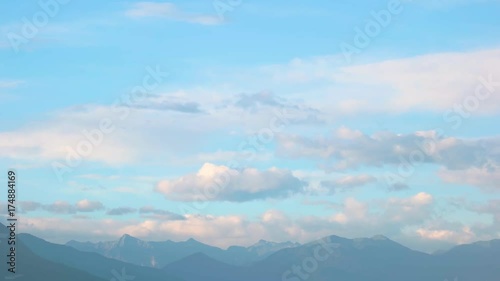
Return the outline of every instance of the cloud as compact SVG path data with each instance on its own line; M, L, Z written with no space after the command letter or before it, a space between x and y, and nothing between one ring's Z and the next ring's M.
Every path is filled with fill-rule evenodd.
M302 191L305 183L292 175L291 171L274 168L263 171L251 168L246 168L240 171L224 166L218 166L207 162L196 174L191 174L172 180L164 180L159 182L156 188L157 191L165 195L169 200L188 201L226 201L241 202L259 199L274 198L284 198Z
M39 210L43 210L51 213L58 214L76 214L82 212L86 213L98 211L103 210L104 206L101 202L84 199L74 204L65 201L59 200L54 202L50 204L42 204L37 202L29 201L20 201L21 209L24 212L31 212Z
M53 203L46 205L43 206L43 209L49 212L59 214L72 214L76 213L76 209L75 206L67 202L63 201L57 201Z
M500 190L500 167L499 163L492 165L485 165L481 167L472 167L467 169L461 170L455 170L443 169L439 172L439 176L446 182L456 184L466 184L478 187L486 191L496 191Z
M425 239L431 240L450 241L461 244L465 243L469 243L473 241L474 235L469 227L464 227L460 230L436 229L432 229L418 228L417 232L419 236Z
M8 89L15 88L24 83L24 81L18 80L0 80L0 89Z
M106 215L113 216L120 216L129 214L134 213L138 212L137 211L136 209L128 207L118 207L120 208L115 208L111 209L106 212Z
M224 133L246 135L274 125L284 130L296 124L312 121L311 114L307 106L303 106L298 102L288 102L290 108L272 107L268 106L259 108L254 112L226 103L227 98L207 91L195 92L178 91L157 95L151 95L140 101L134 102L128 107L117 104L109 105L101 105L89 104L70 107L51 113L49 119L34 121L11 131L0 132L0 157L22 160L34 165L46 165L48 161L55 161L70 168L80 161L100 162L112 166L134 163L176 161L180 163L191 154L194 148L204 144L207 138L217 138ZM104 133L100 128L103 121L109 123L112 131ZM203 104L203 108L190 107L189 104ZM233 150L237 154L241 154L236 145ZM178 105L182 108L172 109L172 104ZM196 165L204 164L198 158ZM279 122L270 124L274 119ZM100 143L93 138L101 139ZM168 109L164 109L166 102ZM72 159L70 164L67 159Z
M170 111L186 113L202 113L201 105L197 102L191 101L184 98L177 97L173 96L159 95L152 95L142 103L138 103L135 107L140 108L149 109Z
M500 152L498 148L500 144L500 139L495 137L476 139L465 139L443 136L437 131L419 131L409 134L397 134L385 131L377 132L371 135L367 135L357 131L342 127L330 137L309 138L296 135L278 135L277 154L283 157L313 159L317 160L320 166L327 171L336 171L354 169L362 167L382 167L386 165L412 165L416 166L426 163L437 164L445 168L440 174L447 182L464 182L483 187L494 187L498 179L498 166L500 162ZM394 189L407 188L404 186L395 186Z
M368 175L349 175L337 179L324 181L321 182L321 185L329 190L333 193L337 190L347 191L346 190L372 183L378 181L375 177Z
M253 109L259 106L270 106L275 107L279 106L283 107L286 105L284 101L278 97L269 92L259 92L261 93L247 94L240 94L235 102L236 106L248 109Z
M126 16L137 19L140 18L154 17L167 19L177 21L205 25L217 25L223 23L219 17L211 15L202 15L188 14L180 10L175 4L167 2L160 3L154 2L138 2L133 5L130 9L125 12Z
M447 112L458 112L457 108L472 108L472 110L466 110L466 114L471 113L475 115L495 115L500 109L500 96L496 94L500 89L500 71L497 66L500 62L500 49L488 49L479 51L436 53L406 58L387 59L368 64L348 65L341 54L308 58L295 58L288 62L260 67L247 72L244 79L274 85L274 90L284 89L292 93L308 94L308 102L324 112L328 112L337 118L354 114L405 113L410 112L435 112L443 114ZM478 96L485 97L478 100Z
M185 220L184 216L179 215L171 212L169 211L158 209L151 206L144 206L139 209L139 213L149 218L153 218L161 220Z
M390 185L388 189L390 190L388 191L401 191L406 190L411 188L406 184L404 183L394 183Z
M448 53L427 55L411 58L386 61L378 63L342 68L339 74L335 75L334 79L340 82L370 85L385 90L388 94L376 95L377 99L386 103L389 110L395 112L405 112L413 109L443 111L452 109L455 104L463 104L468 96L473 96L478 86L482 85L483 92L487 95L483 80L493 80L491 91L500 92L500 70L496 67L500 62L500 50L488 50L484 51L465 53ZM497 113L500 109L498 96L490 93L486 102L481 100L476 113ZM378 102L369 105L372 106L377 105L381 102Z
M233 245L250 245L261 239L276 241L295 241L303 243L333 234L349 238L366 237L382 234L398 241L411 242L424 248L430 243L435 247L436 243L444 246L444 241L434 241L431 237L423 238L419 233L419 229L431 231L442 229L454 230L458 227L449 222L435 221L434 216L436 211L433 195L423 192L407 197L395 197L386 199L361 201L355 198L347 198L340 205L328 209L323 216L291 216L282 210L270 209L251 219L240 215L199 215L187 214L181 219L166 220L161 217L146 217L121 220L88 218L84 220L72 218L72 227L68 227L68 218L25 218L22 222L23 230L44 237L57 237L59 243L73 239L92 240L114 240L126 233L145 240L162 241L166 240L183 241L190 238L221 247ZM496 233L493 228L480 234L470 226L475 235L472 239L493 237ZM143 207L143 213L164 213L152 207Z
M160 241L170 240L183 241L189 238L194 238L202 242L222 247L233 245L250 245L261 239L273 241L295 241L303 243L331 235L336 235L349 238L370 237L380 234L420 250L434 251L454 243L494 239L500 230L498 220L488 224L464 224L446 220L437 206L434 196L424 191L407 197L393 197L385 199L362 200L354 198L347 198L339 205L330 205L323 216L291 216L282 210L270 209L251 219L240 215L199 215L187 214L181 219L166 220L161 217L146 217L123 220L87 218L49 218L41 217L33 218L27 217L21 220L23 230L45 238L55 239L60 243L73 239L88 241L103 241L114 240L126 233L145 240ZM479 213L495 214L499 219L498 202L492 201L488 204L464 204L468 208L474 209ZM152 207L143 207L146 213L164 213Z
M90 201L86 199L85 199L76 203L76 210L79 212L92 212L104 209L104 205L100 202L96 201Z
M20 208L22 212L28 212L35 211L41 208L42 206L43 205L37 202L29 201L20 201L19 204L20 204Z

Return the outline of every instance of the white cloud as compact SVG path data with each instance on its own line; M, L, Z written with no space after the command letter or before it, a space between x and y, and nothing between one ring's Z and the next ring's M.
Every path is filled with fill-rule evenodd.
M469 227L464 227L459 230L437 229L430 229L420 228L416 231L419 236L425 239L432 240L437 240L457 243L458 244L468 243L473 242L475 236Z
M466 184L479 187L487 191L498 191L500 188L500 166L496 165L486 165L482 167L473 167L463 170L455 170L443 169L439 172L439 176L446 182L456 184Z
M85 199L76 203L76 210L80 212L92 212L104 209L104 205L100 202L96 201L92 201Z
M359 84L374 87L381 90L363 98L374 102L378 105L388 104L383 107L390 111L403 112L414 110L433 110L443 112L451 108L456 104L462 104L467 96L474 96L477 86L481 84L480 76L487 80L493 79L495 92L500 91L500 71L497 66L500 62L500 50L492 50L463 53L447 53L427 55L411 58L386 61L365 65L361 65L341 68L339 72L334 75L334 80L339 82ZM490 93L487 101L482 101L477 110L478 113L496 113L500 111L499 102L499 96ZM488 92L484 89L480 92L485 94ZM368 105L373 107L373 103Z
M158 17L178 21L191 23L205 25L216 25L222 23L221 19L214 15L202 15L188 14L180 10L175 4L168 2L159 3L157 2L140 2L134 4L133 7L126 11L125 14L130 17L133 18Z
M305 183L293 176L290 171L274 168L268 170L262 171L252 168L246 168L239 170L224 166L218 166L207 162L196 174L191 174L172 180L164 180L159 182L156 188L157 191L165 195L168 199L184 201L233 201L238 202L258 199L275 198L283 198L302 191Z
M498 166L500 162L499 141L497 137L474 139L448 137L441 135L436 131L419 131L409 134L399 134L383 131L368 135L343 127L330 137L324 137L308 138L296 135L283 134L278 136L277 154L282 157L313 159L317 161L319 165L327 171L334 171L354 169L362 167L382 167L387 164L407 168L424 164L438 164L445 169L438 174L446 181L456 183L468 183L480 187L497 187L498 177Z
M44 162L56 160L66 165L67 159L73 159L77 156L85 161L92 161L115 165L144 162L165 162L169 160L185 163L188 159L202 165L200 157L192 157L193 147L199 147L211 133L215 132L219 135L237 130L241 142L245 141L246 134L258 132L264 128L270 129L273 118L280 118L278 126L285 124L290 126L307 121L312 112L308 107L301 107L296 103L286 103L287 111L282 114L283 104L259 106L250 110L236 105L242 97L230 94L217 100L217 94L205 91L196 91L192 92L171 92L159 95L151 95L144 100L133 103L130 107L111 105L84 105L71 107L52 113L49 119L32 122L12 131L0 132L0 157L16 159L43 164ZM219 153L211 156L213 160L241 156L242 152L236 144L232 152ZM103 121L110 121L111 133L96 132ZM78 152L79 146L84 152L92 138L102 139L102 141L92 143L89 155ZM203 107L190 106L200 100ZM102 138L96 136L102 133ZM184 158L188 153L190 158Z
M488 49L490 50L429 54L406 58L390 59L368 64L346 65L341 55L336 55L308 58L296 58L286 63L271 65L245 72L244 79L257 83L271 84L277 89L283 89L302 97L306 95L311 103L323 111L338 117L358 113L401 113L418 111L444 113L449 110L453 110L455 106L462 106L476 95L476 88L483 87L478 92L485 97L473 111L475 115L500 113L500 95L495 94L500 91L500 71L497 66L500 62L500 49ZM492 81L489 86L484 88L482 80Z

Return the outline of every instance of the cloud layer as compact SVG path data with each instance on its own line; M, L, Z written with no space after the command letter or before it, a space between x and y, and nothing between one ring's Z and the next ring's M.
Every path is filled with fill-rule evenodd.
M276 168L272 168L268 170L262 171L252 168L247 168L240 170L232 169L225 166L218 166L207 162L196 174L190 174L174 180L164 180L159 182L156 188L157 191L163 194L169 199L183 201L229 201L238 202L270 198L285 198L291 195L302 191L305 183L292 175L290 171Z

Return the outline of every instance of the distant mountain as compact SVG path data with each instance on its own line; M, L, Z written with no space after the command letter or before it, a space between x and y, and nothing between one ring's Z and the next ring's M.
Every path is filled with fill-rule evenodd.
M300 244L298 243L286 242L281 243L271 242L264 240L260 240L259 242L247 248L248 252L254 253L259 256L267 256L271 254L280 250L288 248L292 248L300 246Z
M232 281L237 280L238 276L245 274L245 267L239 267L223 263L215 260L202 253L197 253L178 261L167 265L163 270L169 274L176 276L185 280L203 280Z
M484 241L471 244L461 245L455 247L443 253L437 254L438 259L436 262L437 265L448 268L452 268L457 274L463 278L459 280L491 280L492 273L496 278L496 280L500 280L500 240L492 240L490 241Z
M160 270L148 267L143 267L104 257L98 254L79 251L71 247L63 245L53 244L29 234L19 234L19 239L33 252L37 255L45 259L55 263L61 264L67 267L86 272L107 281L114 279L119 281L124 280L132 280L122 276L129 276L134 277L134 280L163 281L178 281L179 279L175 278ZM52 280L44 277L43 280ZM74 280L73 278L65 280ZM88 281L93 279L84 279Z
M108 246L107 250L116 250L127 255L135 253L141 256L148 256L148 250L159 248L158 244L172 251L191 252L199 249L212 250L216 253L234 254L233 261L245 259L244 255L264 255L264 259L245 266L238 266L220 261L202 252L196 252L173 262L160 269L136 265L105 257L99 254L80 251L68 246L53 244L28 234L19 234L18 238L19 268L19 280L33 281L44 280L58 281L69 280L86 281L129 280L168 281L172 280L195 281L276 281L325 281L329 280L348 281L364 281L369 280L382 281L447 281L498 281L500 274L500 240L489 241L457 246L447 251L432 255L412 250L383 236L376 236L371 238L349 239L336 236L330 236L304 245L284 244L261 241L249 247L235 247L225 250L209 246L191 239L184 242L145 242L130 236L125 236L113 243L101 243L100 247ZM0 244L0 250L7 252L7 245L3 239ZM90 243L80 243L90 250L97 245ZM167 254L175 257L177 252ZM124 274L131 278L122 278ZM241 258L238 253L243 253Z
M474 245L460 246L453 249L446 254L438 256L414 251L399 244L383 236L359 239L347 239L335 236L332 236L294 248L283 249L273 254L267 258L248 267L232 268L224 271L224 265L218 264L206 257L195 256L187 258L165 267L164 271L182 278L186 281L206 280L271 281L277 280L292 281L308 280L315 281L337 280L342 281L361 281L372 280L397 281L401 280L410 281L443 281L448 280L471 281L498 281L500 274L500 265L498 257L500 250L496 241L488 242L489 247ZM189 271L189 266L196 264L196 272ZM496 259L480 263L481 259L487 257ZM200 276L210 276L210 279L200 279Z
M202 253L216 260L233 265L247 265L261 260L281 249L299 246L299 244L290 242L278 243L270 242L263 240L249 247L232 246L225 250L204 244L193 239L182 242L164 241L166 242L147 242L128 235L124 235L117 241L96 243L71 241L65 244L78 250L97 253L107 257L138 265L158 268L162 268L166 265L197 253Z
M20 240L16 240L16 272L15 274L8 272L7 257L8 250L13 245L9 245L4 237L7 237L7 231L6 226L0 223L0 234L3 237L0 239L1 263L0 270L4 280L33 281L43 281L47 280L56 281L65 281L69 280L76 281L107 281L110 279L104 279L94 276L89 273L59 264L46 260L36 255Z

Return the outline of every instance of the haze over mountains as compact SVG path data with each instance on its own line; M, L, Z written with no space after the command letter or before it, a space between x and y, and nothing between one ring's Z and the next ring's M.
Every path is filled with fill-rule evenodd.
M247 265L266 258L271 254L282 249L299 246L300 244L291 242L277 243L261 240L257 243L249 247L232 246L225 250L204 244L193 239L182 242L164 241L166 242L147 242L128 235L123 235L118 241L94 243L86 242L69 241L66 245L82 251L93 252L98 253L104 256L139 265L161 268L170 263L197 253L202 253L211 258L233 265Z
M432 255L412 250L383 236L376 236L371 238L349 239L336 236L331 236L303 245L288 243L276 243L261 241L250 247L232 247L224 250L201 243L192 239L182 242L145 242L126 234L116 242L84 243L72 241L64 245L53 244L29 234L19 234L18 239L19 280L83 280L97 281L110 280L137 280L160 281L172 280L197 281L249 281L253 280L266 281L285 280L294 281L307 280L316 281L329 280L352 281L372 280L379 281L413 280L440 281L448 280L473 281L498 281L500 274L500 240L495 240L458 246L447 251ZM2 251L7 252L7 245L3 239L0 244ZM155 263L150 263L150 254L154 254ZM6 226L1 225L2 232ZM103 256L107 254L115 258Z

